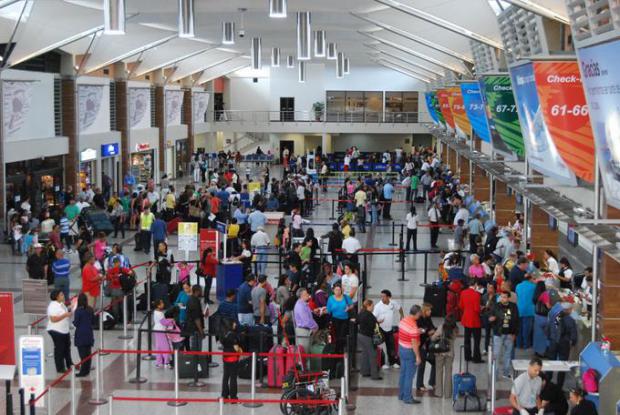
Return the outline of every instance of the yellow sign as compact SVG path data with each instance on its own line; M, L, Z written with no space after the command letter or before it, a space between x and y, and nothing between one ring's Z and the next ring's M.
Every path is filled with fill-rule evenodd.
M248 192L252 193L253 192L260 192L261 190L261 182L252 182L248 183Z
M198 224L194 222L180 222L178 225L178 247L179 251L198 251Z
M198 234L198 223L194 222L179 222L178 225L178 235L183 236L193 236Z

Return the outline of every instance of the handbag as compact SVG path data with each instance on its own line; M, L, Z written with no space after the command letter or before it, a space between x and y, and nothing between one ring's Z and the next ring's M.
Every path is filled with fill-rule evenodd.
M376 347L379 346L385 342L385 338L381 332L378 324L376 324L372 338L373 345Z
M432 354L439 353L445 353L450 351L450 343L448 339L443 336L442 335L439 339L433 340L429 342L428 347L428 353Z

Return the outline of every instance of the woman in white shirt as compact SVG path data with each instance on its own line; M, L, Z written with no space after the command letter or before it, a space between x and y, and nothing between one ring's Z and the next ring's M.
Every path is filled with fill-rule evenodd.
M70 324L71 324L70 318L72 314L67 308L65 304L65 297L62 291L56 289L51 292L50 297L51 301L48 306L47 311L48 322L47 325L47 331L53 340L54 346L54 359L57 372L61 374L73 366L71 355Z
M552 250L548 249L546 249L543 256L544 260L547 265L547 270L555 275L558 275L560 271L558 263L556 259L555 255Z
M406 246L406 250L409 251L410 249L410 241L413 240L413 250L417 252L417 214L415 206L412 205L410 211L406 216L407 227Z

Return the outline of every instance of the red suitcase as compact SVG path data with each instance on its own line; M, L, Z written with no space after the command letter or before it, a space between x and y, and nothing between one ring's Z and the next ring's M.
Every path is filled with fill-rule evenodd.
M287 348L279 345L274 345L269 352L268 361L268 367L267 371L268 385L270 387L281 387L284 378L286 374L287 359L286 358Z
M301 365L302 370L306 368L305 359L306 358L301 356L305 353L303 346L289 345L287 352L286 361L285 374L291 371L295 370L295 365Z
M503 406L505 407L501 407L495 408L493 415L512 415L513 413L513 408L510 406Z

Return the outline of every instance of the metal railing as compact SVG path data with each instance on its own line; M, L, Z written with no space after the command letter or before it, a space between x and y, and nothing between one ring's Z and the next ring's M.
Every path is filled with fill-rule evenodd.
M335 112L331 111L327 112L301 111L256 111L234 110L223 110L212 112L209 118L215 120L215 122L250 122L254 123L261 122L298 122L321 123L383 123L396 124L419 123L419 112Z

